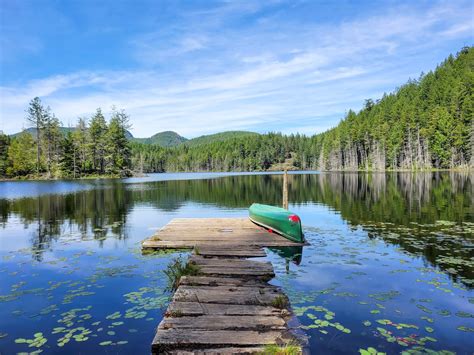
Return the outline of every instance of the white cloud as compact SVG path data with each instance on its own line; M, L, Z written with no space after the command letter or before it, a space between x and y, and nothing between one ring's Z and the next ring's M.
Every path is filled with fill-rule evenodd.
M0 106L1 128L10 133L21 129L24 123L24 112L30 99L39 95L66 124L74 122L78 116L91 115L99 105L106 111L113 105L125 108L131 116L134 135L149 136L159 131L174 130L188 137L224 130L243 129L263 131L281 130L287 133L298 131L306 134L317 133L335 125L349 108L360 108L365 98L380 96L385 91L391 91L408 79L432 68L436 61L429 66L425 62L432 49L450 48L453 39L463 39L473 30L463 5L441 3L427 9L390 8L385 14L332 25L282 23L280 31L275 32L275 19L268 18L245 28L218 30L224 21L238 13L257 13L261 7L229 3L220 8L191 13L184 16L189 24L180 23L166 32L155 32L135 37L130 44L135 56L143 66L138 70L101 72L83 71L12 84L0 88ZM196 25L195 20L203 22L202 26Z

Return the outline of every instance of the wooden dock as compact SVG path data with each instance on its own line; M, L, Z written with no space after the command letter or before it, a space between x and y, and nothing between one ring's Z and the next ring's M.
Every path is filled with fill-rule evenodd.
M272 263L248 259L267 256L262 247L277 247L300 246L274 233L270 233L246 219L216 219L175 219L142 244L143 248L168 249L193 248L194 252L188 261L198 267L198 276L183 276L152 342L152 353L183 354L246 354L263 353L266 345L284 346L288 344L304 345L304 341L289 324L289 320L294 320L287 298L278 287L268 284L268 281L274 277Z
M237 247L246 248L250 246L255 247L272 247L301 246L301 244L290 241L275 233L270 233L266 230L254 224L247 218L175 218L151 237L142 243L143 248L166 249L172 249L187 248L192 249L197 246L200 248L208 246L216 247L217 246L229 247L233 246Z

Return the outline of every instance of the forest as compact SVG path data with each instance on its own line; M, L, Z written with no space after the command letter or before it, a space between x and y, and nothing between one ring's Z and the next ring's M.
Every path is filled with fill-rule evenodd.
M7 177L50 178L79 178L87 176L131 176L130 154L130 144L126 134L129 127L129 116L122 110L112 109L111 117L108 124L100 108L89 120L79 117L77 125L74 129L63 129L59 120L51 111L50 107L44 107L40 99L36 97L31 101L27 110L27 121L34 127L33 134L26 132L10 137L4 134L0 134L0 176Z
M286 136L278 133L238 136L225 140L208 141L197 145L182 144L176 147L165 149L160 146L132 144L132 163L142 171L151 172L176 171L263 171L277 167L288 167L296 169L367 171L374 170L415 170L473 168L474 162L474 47L461 49L456 57L450 56L432 72L420 75L419 79L410 81L392 93L383 95L381 99L375 101L368 99L360 113L350 110L338 126L326 132L309 137L299 134Z
M128 138L129 118L125 112L114 109L108 124L100 109L89 119L80 118L75 129L67 132L61 132L59 121L49 108L44 108L39 98L33 99L27 111L27 120L37 133L33 135L26 133L13 137L0 134L0 176L5 177L40 175L51 178L68 177L74 178L99 175L116 176L127 176L133 173L188 171L262 171L286 168L304 170L339 170L358 171L457 169L474 168L474 47L465 47L455 56L451 55L433 71L410 80L403 86L377 100L367 99L362 109L358 113L350 110L337 126L323 133L309 137L302 135L284 135L277 133L256 134L251 132L225 135L204 136L190 141L182 140L172 147Z

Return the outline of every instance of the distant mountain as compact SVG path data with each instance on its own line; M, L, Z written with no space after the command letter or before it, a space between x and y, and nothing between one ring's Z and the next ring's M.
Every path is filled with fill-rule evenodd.
M223 141L234 138L239 138L249 136L249 137L258 136L259 134L254 132L244 131L228 131L209 135L205 135L201 136L188 140L185 144L189 146L195 146L212 143L214 142Z
M132 141L134 142L146 144L155 144L159 145L163 147L173 147L178 145L184 142L188 141L188 139L181 136L177 133L172 131L163 131L165 132L160 132L148 138L133 138Z
M171 131L163 131L165 132L160 132L148 138L133 138L131 141L144 144L155 144L159 145L163 147L174 147L180 145L185 144L189 146L197 146L211 143L219 141L224 141L229 139L250 136L255 136L259 133L244 131L230 131L207 135L200 136L189 140L175 132Z
M248 136L250 137L259 135L258 133L246 131L229 131L213 134L200 136L189 140L186 138L173 131L166 131L157 133L148 138L134 138L131 132L127 131L126 134L128 139L133 142L149 145L152 144L156 144L168 148L177 146L183 144L185 144L191 147L222 141L234 138L239 138ZM36 137L36 128L30 127L21 132L16 133L11 135L11 137L15 137L24 132L29 133ZM75 131L75 127L60 127L60 131L64 134Z
M37 131L36 128L32 127L31 127L19 132L11 135L9 136L13 138L23 133L29 133L34 137L38 136L37 135ZM73 132L76 128L72 127L59 127L60 131L65 135L69 132ZM133 136L131 132L127 131L126 132L127 139L133 139Z
M23 133L28 133L35 137L37 136L37 132L36 128L31 127L29 128L23 130L23 131L10 135L11 138L16 137ZM70 132L74 131L74 128L64 127L60 127L60 129L61 133L66 134L70 131Z

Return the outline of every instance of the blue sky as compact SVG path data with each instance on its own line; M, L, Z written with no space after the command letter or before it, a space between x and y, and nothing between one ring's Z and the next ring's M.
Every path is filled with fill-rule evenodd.
M335 126L349 109L359 110L366 98L378 98L420 74L433 69L449 55L474 42L474 11L472 1L242 1L155 1L136 0L92 1L0 0L0 129L10 134L26 127L25 110L32 97L39 96L66 125L74 125L78 117L89 117L98 106L108 113L113 105L126 110L131 115L132 133L138 137L146 137L163 130L173 130L187 137L227 130L278 131L292 133L314 134Z

